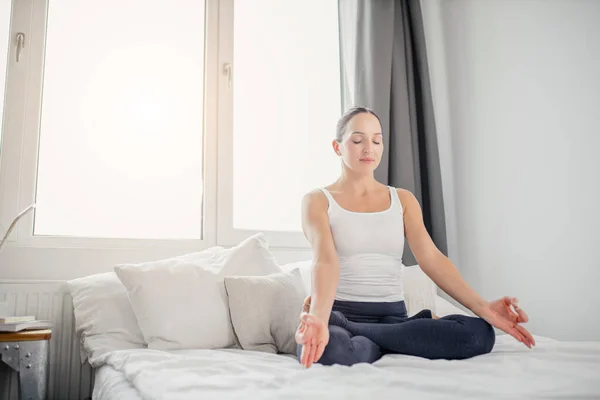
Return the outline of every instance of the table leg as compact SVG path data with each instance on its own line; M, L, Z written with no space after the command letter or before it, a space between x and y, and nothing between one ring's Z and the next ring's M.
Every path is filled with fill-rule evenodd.
M47 396L48 366L48 341L28 341L26 342L19 342L20 348L20 360L19 377L21 400L45 400Z

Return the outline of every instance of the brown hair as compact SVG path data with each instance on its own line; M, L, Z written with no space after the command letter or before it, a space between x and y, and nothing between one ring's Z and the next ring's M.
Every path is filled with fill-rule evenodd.
M340 118L337 123L336 130L336 141L341 142L344 135L346 131L347 126L351 119L356 115L363 113L368 113L375 116L378 120L381 126L381 121L377 114L372 110L368 108L359 106L356 106L351 108L343 114Z

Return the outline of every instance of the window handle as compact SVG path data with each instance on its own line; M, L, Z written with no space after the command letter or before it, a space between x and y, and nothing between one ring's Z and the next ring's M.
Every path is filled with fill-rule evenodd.
M16 36L16 43L17 47L16 52L16 61L19 62L21 50L25 47L25 34L21 32L18 32Z
M232 83L232 65L229 63L225 63L223 67L223 74L227 75L228 77L228 85L231 89Z

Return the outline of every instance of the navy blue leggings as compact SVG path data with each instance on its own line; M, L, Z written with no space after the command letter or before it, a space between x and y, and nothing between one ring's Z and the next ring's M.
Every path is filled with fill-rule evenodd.
M493 327L486 321L480 318L456 314L447 316L434 320L430 310L424 310L408 318L405 302L352 302L335 300L329 322L330 339L318 363L325 365L339 364L347 366L362 362L371 363L378 360L385 354L403 354L432 359L465 359L491 352L495 343L495 333ZM302 346L298 345L297 354L300 359Z

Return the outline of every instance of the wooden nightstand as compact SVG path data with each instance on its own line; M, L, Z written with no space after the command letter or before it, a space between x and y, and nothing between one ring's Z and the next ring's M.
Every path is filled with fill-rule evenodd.
M3 362L19 373L20 398L23 400L42 400L47 398L48 372L49 341L51 337L51 329L43 330L31 330L12 333L0 332L0 356Z

